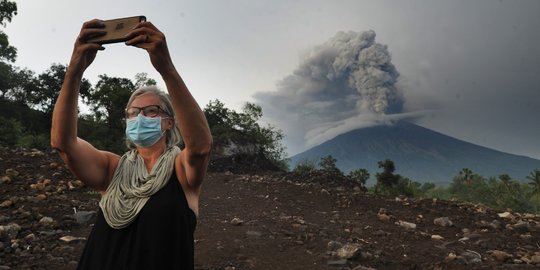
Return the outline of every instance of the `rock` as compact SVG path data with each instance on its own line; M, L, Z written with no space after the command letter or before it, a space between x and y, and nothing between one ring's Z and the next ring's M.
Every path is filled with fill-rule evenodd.
M412 230L416 229L416 225L417 224L408 222L400 220L399 221L394 224L396 224L406 229L410 229Z
M24 238L25 241L30 242L37 240L37 236L36 238L35 234L31 233L27 235Z
M524 233L529 232L529 228L530 226L529 222L524 221L520 220L515 224L511 225L510 227L516 231L521 232L519 233Z
M512 259L513 256L510 254L504 251L496 250L491 250L487 252L489 254L498 261L501 262L507 261Z
M531 257L530 262L534 264L540 264L540 254L536 254L532 256Z
M499 213L498 216L502 218L509 219L514 219L515 217L512 213L508 212L503 212L505 213Z
M495 220L491 222L487 222L482 220L483 221L476 222L476 224L479 228L486 229L496 229L500 228L501 224L500 221Z
M95 216L96 215L96 211L77 211L73 216L77 223L81 225L85 225L89 223Z
M17 177L20 173L16 170L12 168L8 168L7 170L6 168L5 174L12 177Z
M440 235L431 235L431 239L434 240L445 240L443 239L445 238Z
M329 250L334 251L342 247L343 246L342 243L341 243L337 241L329 241L327 245L328 249Z
M481 256L478 252L470 250L467 250L461 253L461 257L462 257L465 259L466 263L479 263L482 261L482 257Z
M374 268L368 267L360 265L357 266L351 270L377 270Z
M361 246L359 244L355 244L347 243L336 251L336 255L341 259L352 259L356 258L361 255L360 254L361 250L360 251Z
M343 259L339 260L332 260L327 262L327 265L330 266L344 266L348 264L346 263L348 263L346 259Z
M453 226L453 222L447 217L438 217L440 218L435 218L433 222L436 225L444 227L449 227Z
M246 234L249 238L260 238L262 235L262 233L257 231L247 231Z
M42 201L47 199L47 196L44 194L39 194L34 197L39 201Z
M231 226L232 225L237 226L243 225L242 224L244 221L236 217L234 218L230 221Z
M373 234L371 235L376 236L386 236L390 234L391 233L386 232L382 230L378 230L371 233Z
M450 252L445 259L445 261L452 261L456 259L457 259L457 255L455 253L451 252Z
M53 225L54 221L51 217L44 217L39 220L39 223L44 226L49 226Z
M68 243L76 241L83 241L87 239L83 237L66 236L62 236L64 237L59 238L60 240Z
M7 208L12 206L13 205L13 201L9 200L6 200L1 203L0 204L0 208Z
M494 220L490 223L492 228L495 229L499 229L502 225L501 221L497 220Z
M523 218L528 219L533 219L539 216L536 215L531 213L527 213L523 215Z
M390 216L386 214L388 213L387 212L385 208L380 208L377 215L377 218L381 221L385 222L390 220Z
M390 216L389 216L385 214L377 214L378 221L379 220L385 222L390 220Z
M84 186L84 183L80 180L77 180L73 181L68 181L68 186L69 190L74 190L72 189L80 188Z
M0 226L0 239L3 239L12 240L16 238L21 228L17 223L11 223L5 226Z
M11 183L12 180L10 176L6 175L5 175L1 177L0 178L0 184L7 184Z

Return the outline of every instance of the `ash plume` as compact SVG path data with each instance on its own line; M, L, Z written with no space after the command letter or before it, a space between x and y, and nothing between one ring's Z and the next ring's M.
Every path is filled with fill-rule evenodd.
M304 58L293 73L277 83L277 92L260 92L254 95L255 99L261 104L268 119L282 129L293 141L297 138L296 143L303 141L310 145L320 143L342 133L356 128L377 125L399 118L397 114L402 113L404 101L402 94L395 85L400 74L391 62L391 56L386 46L375 42L375 31L351 32L339 32L329 40L322 44L313 48ZM394 114L391 118L386 116Z

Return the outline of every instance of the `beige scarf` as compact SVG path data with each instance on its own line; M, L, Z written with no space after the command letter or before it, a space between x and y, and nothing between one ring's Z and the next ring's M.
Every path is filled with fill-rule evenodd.
M131 150L122 156L114 173L113 178L105 194L101 199L99 204L106 221L112 228L119 229L126 227L136 218L138 214L150 197L166 185L172 174L174 167L176 155L181 151L178 147L174 146L165 150L159 158L149 174L148 173L143 159L135 150Z

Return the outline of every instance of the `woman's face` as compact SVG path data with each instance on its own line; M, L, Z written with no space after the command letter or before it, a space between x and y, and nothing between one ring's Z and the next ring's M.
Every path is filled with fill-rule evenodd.
M153 94L143 94L143 95L136 97L131 104L130 107L134 107L143 108L152 105L156 105L163 109L161 102L159 97ZM161 112L158 116L162 116L162 120L161 124L162 130L168 130L172 128L173 124L172 119L168 117L165 113Z

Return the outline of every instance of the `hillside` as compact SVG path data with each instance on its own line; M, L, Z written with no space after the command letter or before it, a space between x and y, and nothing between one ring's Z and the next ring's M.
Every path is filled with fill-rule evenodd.
M533 269L540 264L540 216L505 212L465 203L428 200L414 200L377 197L365 194L352 183L336 183L330 179L317 183L309 181L310 176L289 174L237 175L230 173L209 173L201 199L201 209L196 232L196 269L448 269ZM92 225L99 198L97 194L80 185L55 155L35 150L0 148L0 269L74 269Z
M540 160L506 153L469 143L419 126L408 122L399 122L390 126L385 125L354 130L338 136L306 151L291 157L290 167L294 168L298 162L306 160L318 162L320 157L331 155L337 159L337 167L346 172L365 167L372 175L381 171L377 166L378 161L389 159L393 160L396 165L396 172L415 181L422 182L447 183L464 168L469 168L474 172L486 177L507 174L521 181L535 169L540 169Z

